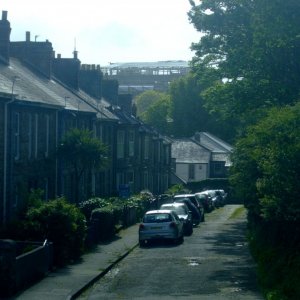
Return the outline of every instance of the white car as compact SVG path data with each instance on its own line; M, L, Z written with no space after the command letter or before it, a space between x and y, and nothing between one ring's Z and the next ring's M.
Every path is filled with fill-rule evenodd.
M179 243L183 242L184 238L184 234L183 223L175 212L171 210L152 210L147 212L146 212L141 223L139 227L139 242L140 246L145 245L149 241L154 240L158 240L163 239L172 240Z
M169 210L173 210L183 222L183 225L185 234L190 235L193 233L193 222L191 213L185 203L167 203L161 205L160 210L168 209Z

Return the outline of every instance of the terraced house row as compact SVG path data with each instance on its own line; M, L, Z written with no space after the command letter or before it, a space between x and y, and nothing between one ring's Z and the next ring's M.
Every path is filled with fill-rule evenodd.
M12 219L24 202L30 190L39 188L45 191L45 200L64 195L71 203L74 198L74 179L71 171L63 167L64 163L56 158L55 153L58 145L67 131L73 127L93 130L93 135L109 146L110 165L107 169L97 172L88 172L83 176L80 186L80 199L85 200L92 196L103 197L117 195L121 186L129 186L132 193L147 189L156 194L164 192L170 184L171 160L171 141L136 118L132 112L132 96L128 94L118 94L118 82L104 78L99 65L83 65L78 58L78 54L75 50L72 58L64 58L55 54L50 41L31 41L30 32L26 32L24 41L10 41L11 27L7 17L7 12L3 10L0 22L0 172L0 220L3 225Z

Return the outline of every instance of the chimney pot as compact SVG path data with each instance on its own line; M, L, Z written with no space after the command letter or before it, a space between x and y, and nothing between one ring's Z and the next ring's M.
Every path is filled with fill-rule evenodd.
M26 31L26 42L30 42L30 31Z
M61 54L57 54L57 58L60 59L61 59Z
M3 21L7 21L7 11L2 11L2 19Z
M73 55L74 55L74 59L77 59L78 57L78 51L74 50Z

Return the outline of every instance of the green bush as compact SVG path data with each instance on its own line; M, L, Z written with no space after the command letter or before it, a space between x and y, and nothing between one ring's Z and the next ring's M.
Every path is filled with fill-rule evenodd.
M86 221L84 216L81 212L75 205L67 203L64 198L53 200L43 204L37 208L34 207L29 209L26 216L26 227L29 233L30 229L31 231L30 235L35 239L42 240L47 239L53 243L54 253L54 264L60 266L80 257L84 250L84 243L86 231Z
M129 207L135 207L136 209L137 216L137 220L140 220L143 216L145 212L151 208L151 202L153 198L149 195L142 194L138 194L138 195L133 196L126 200L125 204Z
M82 212L85 216L87 220L90 220L92 212L95 209L101 208L106 206L110 203L109 202L107 199L95 197L85 201L79 203L79 206L78 206Z
M300 237L299 232L300 228L299 223L282 221L280 222L270 221L266 222L261 219L252 217L249 224L249 243L252 254L257 263L258 279L267 299L270 300L293 300L300 299L300 264L299 241Z
M92 211L91 218L91 220L97 222L97 226L98 236L101 241L106 240L110 238L114 235L115 231L115 223L114 212L112 208L107 206L108 207L100 208L96 209Z
M190 193L190 190L184 185L180 184L176 184L172 186L166 191L167 194L176 195L174 194L185 193Z

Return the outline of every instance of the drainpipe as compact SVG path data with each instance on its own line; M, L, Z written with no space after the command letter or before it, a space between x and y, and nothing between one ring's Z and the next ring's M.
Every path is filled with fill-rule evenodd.
M6 223L6 209L7 187L6 189L7 183L7 145L8 125L8 105L14 102L14 93L13 95L14 89L15 81L19 78L15 76L13 79L11 95L11 99L9 101L4 104L4 151L3 176L3 225L7 224Z

